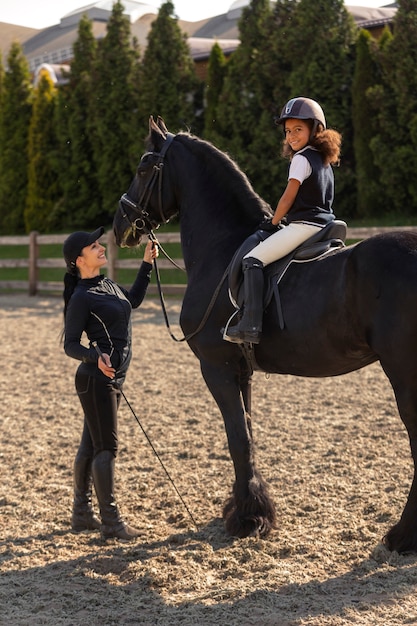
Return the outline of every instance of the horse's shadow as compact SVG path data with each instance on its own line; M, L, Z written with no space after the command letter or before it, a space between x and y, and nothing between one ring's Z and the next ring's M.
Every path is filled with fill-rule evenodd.
M37 553L40 540L52 545L71 533L65 530L0 542L3 563L8 560L10 565L2 575L2 586L6 590L10 615L4 614L8 624L28 623L29 615L31 624L50 623L55 614L59 624L90 623L112 624L109 614L114 606L114 616L119 624L143 624L169 626L190 622L206 626L227 622L228 626L250 624L255 606L260 612L255 622L260 626L295 626L307 618L343 618L349 610L360 610L375 605L380 610L398 601L399 588L403 595L414 592L417 575L417 555L403 556L389 567L389 552L378 563L373 556L358 563L342 575L330 577L325 580L309 580L304 583L288 583L272 590L266 584L243 597L227 597L227 590L218 590L210 595L210 603L205 602L207 594L203 592L197 597L172 604L165 601L163 591L155 585L150 570L146 570L146 562L153 558L161 558L161 554L198 550L202 542L210 545L214 551L227 548L240 540L229 538L222 532L223 522L219 519L214 519L200 529L179 531L160 541L127 544L101 541L97 533L86 533L83 539L85 548L87 540L88 554L78 558L62 560L58 558L45 565L19 569L13 566L20 556L29 556L32 543ZM143 576L130 568L139 561L144 564ZM282 618L290 607L291 619ZM118 585L111 582L114 575L118 580ZM407 577L402 571L407 566ZM258 549L263 550L261 540ZM257 541L251 546L256 549Z

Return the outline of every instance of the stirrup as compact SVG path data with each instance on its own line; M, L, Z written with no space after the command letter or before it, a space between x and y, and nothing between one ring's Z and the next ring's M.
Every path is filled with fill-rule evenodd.
M243 331L243 342L246 343L255 344L259 344L260 342L261 335L261 331L255 330L251 331Z
M236 324L230 327L230 324L234 319L239 312L240 311L236 311L229 319L223 332L223 339L229 342L238 344L243 343L243 336L242 332L239 327L240 321Z
M237 325L226 330L223 335L223 339L229 342L239 344L245 343L258 344L260 343L261 331L256 329L250 330L240 330Z

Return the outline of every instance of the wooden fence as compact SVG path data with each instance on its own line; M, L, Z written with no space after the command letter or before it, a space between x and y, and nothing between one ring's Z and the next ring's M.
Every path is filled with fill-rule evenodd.
M0 259L0 268L28 268L28 280L0 280L0 290L11 291L15 290L26 291L31 295L35 295L43 291L62 292L63 287L62 281L39 281L39 268L62 268L64 273L65 265L63 258L39 258L40 246L50 244L62 244L68 235L42 235L34 231L26 236L8 236L0 237L0 246L29 245L28 259ZM123 260L118 258L118 251L112 231L108 231L102 238L107 248L107 275L117 281L117 270L122 269L136 269L138 265L138 259ZM355 241L364 239L379 233L405 230L417 233L417 226L399 227L348 228L347 239ZM180 233L158 233L158 238L162 245L166 243L180 243ZM168 295L182 295L185 289L185 284L166 284L163 291ZM175 269L171 262L160 257L158 263L158 269ZM156 285L150 284L148 292L156 293ZM174 259L177 264L183 265L182 259Z
M40 281L38 271L42 268L62 268L64 276L65 264L63 257L47 258L41 258L39 253L41 245L58 244L62 246L68 235L42 235L34 231L26 236L0 236L0 246L29 246L28 258L12 259L0 259L0 268L28 268L28 280L0 280L0 291L25 290L30 295L36 295L42 291L63 292L63 281ZM107 276L117 281L117 273L119 269L138 269L138 258L126 259L119 259L117 246L112 231L108 231L101 239L106 245L107 267ZM158 238L163 246L166 243L180 243L180 233L158 233ZM183 294L186 284L171 284L164 286L164 292L168 295ZM161 257L158 258L158 269L175 269L171 262ZM149 293L156 292L156 285L151 284L148 289ZM182 267L183 263L182 259L173 259L176 263Z

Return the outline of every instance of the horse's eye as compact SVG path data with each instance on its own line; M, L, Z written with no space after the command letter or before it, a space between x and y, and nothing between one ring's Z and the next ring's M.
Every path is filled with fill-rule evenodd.
M143 177L147 172L152 163L149 155L145 154L142 158L137 168L137 175L141 177Z

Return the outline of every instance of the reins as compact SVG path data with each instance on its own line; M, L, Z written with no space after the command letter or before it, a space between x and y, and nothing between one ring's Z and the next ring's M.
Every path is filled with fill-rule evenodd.
M154 260L154 266L158 292L165 321L166 326L171 338L177 342L187 341L199 333L205 325L209 317L220 292L222 286L228 274L230 265L226 267L226 269L211 298L210 302L202 319L196 330L189 334L184 336L180 339L175 336L171 330L161 284L160 276L156 258ZM156 245L160 246L154 233L151 231L148 235L149 239ZM167 255L165 251L161 248L166 258L172 262L178 269L182 269Z

